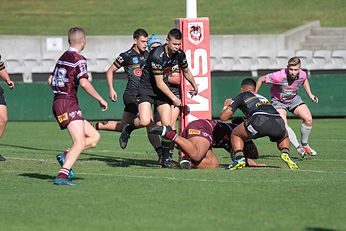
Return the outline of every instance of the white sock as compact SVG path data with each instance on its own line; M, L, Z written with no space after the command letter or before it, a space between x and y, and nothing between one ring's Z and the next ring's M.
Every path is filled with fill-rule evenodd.
M297 149L300 145L297 139L296 135L292 129L293 128L288 127L287 128L289 139L292 145Z
M304 124L302 124L301 127L301 141L302 145L306 145L308 144L308 140L311 132L312 127L310 127Z

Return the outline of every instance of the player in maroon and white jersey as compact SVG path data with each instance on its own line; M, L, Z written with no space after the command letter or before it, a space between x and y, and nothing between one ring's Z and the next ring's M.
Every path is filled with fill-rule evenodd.
M179 149L183 151L186 156L180 162L180 167L185 169L194 168L215 168L219 167L219 162L212 148L224 148L227 152L232 153L232 147L230 139L232 131L237 126L236 122L231 124L215 120L199 119L189 123L180 136L169 126L157 126L151 130L152 133L161 135L166 139L174 141L178 145ZM265 166L265 164L256 163L253 159L258 159L258 153L256 145L250 139L245 142L244 153L247 160L247 165L252 167L259 166Z
M0 138L1 138L5 130L7 122L7 105L5 100L4 91L2 87L0 87ZM14 84L11 80L7 71L6 71L4 62L1 61L1 54L0 57L0 75L2 79L6 82L10 89L11 90L15 89L14 88ZM4 161L5 159L4 157L0 155L0 161Z
M54 180L54 184L59 185L77 185L70 180L75 176L72 171L72 167L77 160L81 152L89 148L96 147L101 135L95 130L91 124L82 117L82 112L78 104L77 92L79 84L90 96L96 99L104 112L108 107L107 102L101 97L88 80L87 67L86 59L80 53L84 48L86 44L86 39L84 30L78 27L74 27L69 30L68 35L69 49L61 56L57 62L53 72L48 81L53 91L54 97L52 109L55 117L61 129L67 129L73 142L72 146L64 153L58 154L57 158L62 167Z

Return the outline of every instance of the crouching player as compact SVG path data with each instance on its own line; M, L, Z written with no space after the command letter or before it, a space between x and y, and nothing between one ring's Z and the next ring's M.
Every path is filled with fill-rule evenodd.
M85 33L83 29L78 27L74 27L69 30L68 35L69 49L59 58L52 74L48 80L54 94L53 106L52 107L54 115L59 124L61 129L67 129L73 142L72 146L64 153L59 154L57 157L60 164L61 168L57 176L54 180L54 185L66 185L73 186L77 184L72 182L73 174L71 174L72 166L77 160L82 151L96 146L100 138L100 135L89 122L83 119L81 110L78 104L77 91L79 85L91 96L96 99L105 112L108 107L107 102L101 97L91 84L88 79L86 60L80 53L84 48L86 43Z
M265 97L255 93L256 82L250 78L245 78L241 84L241 93L232 100L231 98L225 100L223 109L220 114L220 120L228 120L238 108L243 112L246 117L245 121L237 126L233 131L231 135L231 141L234 152L233 159L233 163L226 169L233 170L240 169L246 165L246 161L244 153L244 141L250 139L254 139L262 137L269 137L271 141L276 142L277 146L281 153L280 158L287 164L290 169L298 169L298 165L291 159L289 150L290 144L284 122L280 115Z
M230 124L214 120L200 119L190 122L180 136L169 126L157 126L152 128L150 132L161 135L164 138L175 142L178 146L178 147L186 156L180 163L181 168L188 169L192 167L195 168L215 168L219 167L219 162L212 148L223 148L232 153L232 148L230 138L232 131L236 125L234 124ZM249 139L245 144L244 152L246 157L248 166L266 166L263 164L259 164L252 160L258 158L258 153L255 144Z

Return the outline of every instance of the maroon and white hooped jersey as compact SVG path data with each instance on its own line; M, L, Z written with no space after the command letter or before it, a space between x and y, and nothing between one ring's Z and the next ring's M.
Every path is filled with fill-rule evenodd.
M55 99L67 98L77 100L77 92L79 84L79 80L82 78L88 79L87 68L87 62L85 57L78 53L76 49L70 47L58 60L52 74L51 86Z

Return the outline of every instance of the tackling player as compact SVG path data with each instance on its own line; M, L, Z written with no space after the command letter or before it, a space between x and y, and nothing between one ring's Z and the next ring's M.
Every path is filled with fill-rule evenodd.
M298 169L298 165L291 159L289 146L290 144L284 122L280 115L265 97L255 93L256 82L250 78L245 78L241 84L241 93L232 99L226 99L224 103L224 107L220 114L220 119L224 121L229 119L238 108L245 114L245 121L237 126L233 131L231 135L231 141L234 152L233 155L233 163L226 168L232 170L241 169L247 164L244 155L244 141L251 139L255 139L268 136L272 142L276 142L277 146L281 153L280 158L287 164L290 169Z

